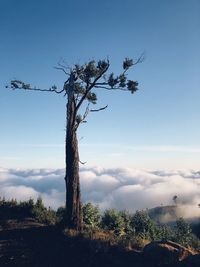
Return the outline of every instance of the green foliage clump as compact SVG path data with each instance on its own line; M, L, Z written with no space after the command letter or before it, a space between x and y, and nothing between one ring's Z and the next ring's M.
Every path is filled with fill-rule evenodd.
M137 235L144 236L144 238L148 238L151 240L156 240L157 238L158 233L158 229L155 223L149 216L146 211L136 211L136 213L132 216L131 221L131 225L133 230L136 236Z
M115 209L109 209L105 211L102 217L102 227L107 230L111 230L115 232L118 235L124 235L125 233L125 223L124 218L123 218L121 213Z
M177 242L185 246L186 246L190 245L192 238L192 230L190 226L183 218L179 218L176 222L175 231L175 238Z
M169 240L173 240L175 239L175 235L174 231L170 226L166 225L160 225L159 227L158 225L158 230L157 234L158 240L166 241Z
M101 226L100 225L101 220L101 216L100 212L99 207L94 205L91 203L88 203L84 204L82 208L83 208L83 221L86 227L88 226L93 228Z
M17 200L16 199L6 200L5 199L0 197L0 217L5 220L10 219L19 219L29 217L33 218L37 221L41 223L49 224L53 224L57 222L56 212L51 209L52 208L46 208L43 203L42 198L39 197L35 203L33 199L30 198L28 201L23 201L17 202Z
M122 218L124 222L124 231L126 235L132 235L133 233L133 229L131 224L131 220L132 216L128 211L124 210L125 211L120 211L119 213Z
M66 209L63 207L59 207L56 212L56 214L58 222L60 222L64 221L66 214Z
M39 197L36 202L31 211L32 216L39 222L41 223L50 224L55 224L57 221L56 212L49 207L48 210L44 205L41 197Z
M15 199L7 200L3 197L2 199L0 196L0 218L5 219L17 219L23 217L31 217L31 211L34 205L34 201L31 199L30 199L27 201L23 201L17 202L17 200Z

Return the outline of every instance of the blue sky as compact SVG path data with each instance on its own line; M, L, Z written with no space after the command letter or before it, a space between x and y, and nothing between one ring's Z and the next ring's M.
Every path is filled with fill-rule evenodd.
M77 63L83 63L91 59L100 59L109 57L111 64L111 70L119 74L124 57L136 58L144 51L146 55L145 61L130 71L129 77L139 82L139 91L134 95L122 92L98 92L98 102L97 107L108 104L108 109L98 114L91 114L86 125L81 126L79 131L80 147L80 159L90 165L111 167L165 168L198 168L200 161L200 107L199 102L200 96L199 83L200 55L199 51L200 43L200 2L196 0L129 0L119 1L109 0L95 1L33 0L0 0L0 107L0 167L21 168L64 167L65 109L66 100L62 96L31 92L18 92L3 88L10 79L17 78L43 88L56 84L61 87L66 78L63 74L53 68L63 58L68 66Z

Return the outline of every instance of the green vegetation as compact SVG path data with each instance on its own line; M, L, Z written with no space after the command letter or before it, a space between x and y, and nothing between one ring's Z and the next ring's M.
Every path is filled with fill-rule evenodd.
M28 201L23 201L17 202L16 199L6 200L4 199L6 198L0 198L0 217L2 220L9 219L18 219L26 217L30 217L35 219L38 222L48 224L54 224L56 223L58 219L57 220L56 212L50 208L47 209L44 205L42 199L39 197L35 203L33 199L29 199Z
M110 209L105 211L102 217L102 228L108 230L112 230L116 235L120 235L120 236L125 234L125 222L124 218L123 218L121 213L114 209Z
M82 205L83 211L84 230L82 234L91 239L96 239L115 244L122 245L126 247L142 248L143 246L152 241L169 240L176 242L184 246L199 250L200 250L200 241L192 231L191 226L182 218L177 219L175 226L163 225L157 223L151 219L146 211L137 211L133 214L126 211L119 211L115 209L109 209L101 213L99 207L91 203L87 203ZM33 199L26 201L17 202L15 199L5 200L5 198L0 198L0 217L2 220L29 217L33 218L38 222L46 224L56 224L63 221L65 216L65 210L62 206L55 211L50 208L45 207L41 198L37 199L35 203Z
M82 206L83 213L83 220L86 227L98 228L100 226L101 220L101 216L100 212L99 207L94 205L91 203L87 203Z
M36 202L33 206L31 210L31 215L39 222L49 224L55 224L58 220L56 214L56 212L49 207L48 209L45 207L42 201L42 198L39 197Z

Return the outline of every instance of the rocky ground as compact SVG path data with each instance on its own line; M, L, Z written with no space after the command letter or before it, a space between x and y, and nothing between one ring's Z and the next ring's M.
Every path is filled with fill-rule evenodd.
M13 266L26 267L68 267L66 266L75 267L101 267L128 267L132 266L137 267L176 266L185 267L200 267L200 255L191 255L184 260L173 263L162 262L162 255L160 255L160 259L146 257L143 252L121 250L117 247L113 246L99 246L99 243L87 239L79 236L65 236L61 230L54 226L47 226L37 223L32 219L25 218L27 219L15 220L0 221L0 266L2 267L6 266L9 267Z

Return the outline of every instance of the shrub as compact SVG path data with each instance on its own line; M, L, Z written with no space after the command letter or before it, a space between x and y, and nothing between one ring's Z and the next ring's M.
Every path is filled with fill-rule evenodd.
M173 230L170 226L166 225L161 225L163 226L159 226L158 229L158 239L164 241L170 240L174 240L175 238L175 234Z
M32 215L38 222L43 223L50 224L54 224L58 221L57 220L56 212L49 207L48 210L44 205L41 197L39 197L36 202L31 211Z
M83 221L86 226L93 227L99 227L100 225L101 220L101 216L99 208L91 203L87 203L83 205Z
M131 227L132 225L133 233L136 235L138 235L146 239L146 238L149 239L154 240L158 238L158 232L159 232L158 228L155 223L149 216L146 211L136 211L136 213L132 216L131 221Z
M103 228L108 230L112 230L118 235L124 235L125 233L125 225L124 218L123 218L121 213L114 209L109 209L104 212L102 219L102 226Z
M22 201L18 203L16 199L6 200L4 199L6 198L0 198L0 215L1 219L17 219L25 217L31 217L31 211L34 205L34 201L31 199L27 201Z
M124 231L126 234L127 235L132 235L134 233L133 228L131 224L131 220L132 216L128 211L124 210L125 211L120 211L119 213L122 218L123 218L124 224Z
M59 207L56 212L56 214L58 222L63 222L65 218L66 210L64 207Z
M176 222L175 231L175 238L176 242L177 242L185 246L189 246L191 242L192 238L192 230L190 226L183 218L179 218Z

